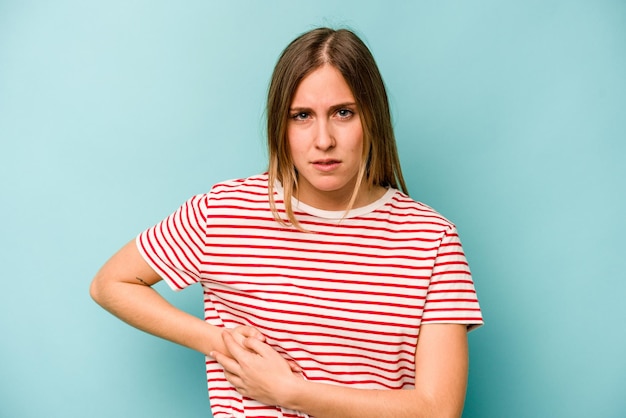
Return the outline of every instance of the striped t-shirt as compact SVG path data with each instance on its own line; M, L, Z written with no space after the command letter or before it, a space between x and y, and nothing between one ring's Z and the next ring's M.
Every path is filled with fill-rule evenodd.
M267 174L216 184L209 193L192 197L169 217L138 236L137 245L144 258L173 289L179 290L198 282L204 287L205 320L214 325L230 328L242 325L254 326L265 335L269 344L286 358L294 361L303 369L303 378L316 382L370 389L405 389L413 387L416 370L414 358L421 323L459 323L474 326L483 322L469 268L454 225L429 207L413 200L398 190L390 189L378 201L347 213L319 210L294 200L294 211L305 232L281 225L273 219L269 204ZM211 407L214 417L292 417L305 415L278 407L264 405L240 395L226 380L220 365L207 356L206 368ZM276 190L277 207L284 218L282 191L279 186Z

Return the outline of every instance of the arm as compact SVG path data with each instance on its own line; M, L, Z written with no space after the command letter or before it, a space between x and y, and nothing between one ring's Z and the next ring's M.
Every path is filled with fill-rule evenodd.
M431 324L422 326L416 352L416 375L415 390L377 390L357 389L306 381L291 372L278 353L266 344L249 338L244 340L243 348L226 332L223 339L235 360L217 353L212 354L227 370L227 377L240 393L268 404L275 404L321 418L366 417L461 417L467 384L468 362L468 349L465 325L449 324Z
M180 310L172 305L150 286L162 280L142 257L133 240L127 244L110 259L105 264L96 275L91 284L90 293L93 299L105 309L129 324L144 331L206 354L214 350L229 353L223 342L222 335L223 329L209 324L197 317ZM241 327L244 335L262 338L259 333L250 327Z

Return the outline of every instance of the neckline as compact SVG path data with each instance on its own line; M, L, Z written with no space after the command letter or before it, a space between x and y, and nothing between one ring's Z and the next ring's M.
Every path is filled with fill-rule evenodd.
M304 203L293 197L291 198L293 209L321 218L332 220L336 220L352 218L365 215L374 211L383 206L391 200L397 190L393 188L388 188L380 198L370 204L360 207L352 209L346 213L346 211L333 211L320 209ZM278 195L284 199L284 191L280 182L276 180L275 190Z

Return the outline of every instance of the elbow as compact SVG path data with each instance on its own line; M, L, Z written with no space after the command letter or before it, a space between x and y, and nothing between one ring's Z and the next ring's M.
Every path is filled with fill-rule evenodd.
M433 395L423 397L423 402L421 410L422 412L429 411L423 415L430 418L461 418L464 405L464 399L458 399L458 397L452 396L441 396Z
M100 277L96 276L92 281L89 288L89 295L95 302L101 306L104 306L106 298L105 286L104 286Z
M91 283L89 289L89 293L90 297L97 303L100 304L99 299L100 301L100 290L98 284L96 283L96 279L93 279Z
M440 410L433 413L432 417L435 418L461 418L462 416L462 408L456 408L455 406L452 406L448 407L444 407L440 409Z
M453 402L446 405L439 402L438 406L439 410L434 413L433 417L440 418L461 418L463 410L463 404L459 405Z

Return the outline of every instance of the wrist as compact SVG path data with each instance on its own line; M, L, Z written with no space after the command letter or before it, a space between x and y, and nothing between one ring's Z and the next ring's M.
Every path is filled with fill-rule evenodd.
M223 336L224 328L215 326L209 325L208 331L205 335L204 344L202 351L205 355L209 355L212 352L218 352L224 354L228 354L228 351L225 345L223 340Z
M300 411L304 408L302 396L307 393L308 380L307 382L302 375L293 373L293 380L286 383L283 387L281 398L277 404L282 406L285 408L297 411Z

